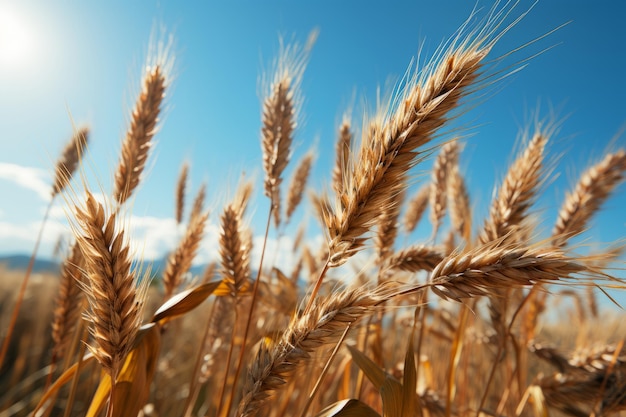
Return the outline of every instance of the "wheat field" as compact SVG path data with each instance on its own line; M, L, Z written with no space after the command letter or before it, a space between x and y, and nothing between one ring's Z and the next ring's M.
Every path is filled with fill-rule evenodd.
M206 201L213 198L205 186L189 196L190 163L183 161L173 194L176 221L184 230L158 274L133 253L129 221L133 196L148 172L164 105L172 81L170 52L149 59L121 143L110 192L88 181L90 128L77 127L57 162L51 195L65 206L72 240L62 252L60 272L42 274L0 267L0 416L320 416L618 416L626 409L626 327L621 314L600 310L599 303L612 303L610 291L623 288L623 242L578 244L611 194L618 191L626 173L626 150L617 146L581 170L556 213L542 211L536 204L555 172L549 145L558 133L559 121L546 118L525 126L520 145L500 183L485 185L496 188L487 217L481 220L471 211L475 206L464 168L464 146L473 139L454 127L455 120L481 101L475 97L507 76L490 52L507 29L508 5L491 9L479 25L467 25L407 76L401 87L378 110L359 119L347 111L336 131L335 165L323 189L308 186L317 151L311 150L298 161L292 161L303 97L303 80L316 33L304 45L282 44L272 73L265 74L259 127L263 182L243 176L228 201L217 209ZM190 273L211 218L219 225L219 261L205 266L203 273ZM264 230L252 230L254 192L264 195L268 211ZM300 212L310 212L324 238L320 245L305 229L285 226L301 221ZM269 232L287 233L294 228L292 249L276 251L267 245ZM252 259L254 236L265 236L259 263ZM426 158L433 161L429 176L415 174ZM421 223L431 232L415 240L412 234ZM291 259L292 270L280 269L280 258Z

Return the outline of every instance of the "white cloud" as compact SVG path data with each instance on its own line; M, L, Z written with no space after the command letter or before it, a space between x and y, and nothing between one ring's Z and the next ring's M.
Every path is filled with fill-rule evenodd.
M0 252L5 253L29 253L33 250L35 242L41 228L42 220L25 224L19 224L4 222L0 222ZM50 256L53 247L61 236L69 236L69 230L66 224L49 219L42 234L39 253L46 257Z
M26 188L35 192L39 197L45 201L49 201L51 197L51 188L49 174L46 170L32 167L27 167L15 164L3 162L0 162L0 179L4 179L12 182L22 187Z

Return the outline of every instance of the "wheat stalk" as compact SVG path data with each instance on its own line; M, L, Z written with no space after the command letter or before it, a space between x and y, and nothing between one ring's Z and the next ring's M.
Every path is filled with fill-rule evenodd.
M351 128L351 123L348 117L345 116L339 129L339 133L336 146L336 160L332 175L332 184L333 188L338 195L343 192L346 171L347 173L349 169L349 161L353 135Z
M55 170L55 178L52 190L52 196L53 198L65 188L69 182L80 161L83 152L87 145L90 131L86 126L76 131L69 142L66 145L57 163Z
M463 176L461 175L458 165L450 170L448 178L448 196L450 204L450 216L452 225L460 236L468 243L471 241L471 228L472 216L470 198Z
M189 217L189 222L194 222L203 213L204 209L204 205L206 197L206 185L207 184L203 183L198 190L194 199L191 211Z
M459 146L456 140L447 143L443 146L435 161L432 172L432 178L429 199L431 209L430 214L430 219L433 226L433 236L436 236L445 213L448 193L448 187L451 167L458 165L458 158Z
M432 271L444 258L440 251L432 247L421 245L413 245L397 252L387 258L383 268L385 270L399 270L411 272L426 271Z
M400 213L400 209L404 201L405 192L403 190L395 199L394 203L389 205L384 211L382 211L377 221L377 229L375 237L375 245L378 257L378 262L381 263L392 253L398 231L398 221Z
M233 297L237 297L242 287L247 283L250 278L250 267L249 267L251 248L251 240L243 228L241 214L241 208L229 205L225 208L221 218L220 247L219 251L221 256L221 268L220 270L223 281L227 284Z
M139 280L131 269L131 260L123 231L116 226L116 214L106 215L102 204L98 203L89 191L84 207L75 206L75 232L78 244L84 259L86 282L83 287L89 304L89 310L85 315L90 324L90 332L96 345L88 345L89 349L104 369L114 380L127 354L130 350L140 325L142 309L149 280L145 277Z
M529 142L525 150L510 167L497 196L493 201L490 211L490 218L485 224L483 232L480 237L480 242L485 243L498 239L506 235L512 236L512 232L518 230L526 217L528 209L533 202L539 185L544 179L542 173L544 150L550 135L545 133L538 131Z
M142 90L132 112L130 126L122 143L121 156L115 176L113 196L120 205L124 203L139 184L157 128L162 103L165 96L166 80L163 68L159 65L147 68L144 78Z
M312 152L308 152L301 160L295 172L289 187L288 192L286 215L285 223L288 223L292 215L301 201L304 192L311 168L313 162L314 156Z
M188 174L189 168L189 164L186 162L184 162L181 168L178 179L176 187L176 203L175 218L177 223L181 225L183 217L185 200L185 196Z
M280 186L282 182L282 174L291 157L291 146L296 128L299 110L300 83L308 58L308 50L301 51L297 46L284 47L282 44L273 78L264 99L263 104L261 138L261 146L263 154L263 165L265 173L264 190L266 196L270 198L276 224L280 224Z
M59 288L56 303L52 325L52 338L54 342L53 354L53 362L57 359L63 357L77 323L82 309L82 292L79 283L82 277L82 270L83 258L78 244L74 243L71 248L69 254L63 263L61 268Z
M482 61L490 50L490 44L484 45L477 41L468 45L464 44L448 52L437 65L432 66L421 78L408 87L403 97L399 98L397 107L378 133L362 144L359 154L347 180L349 185L336 197L334 207L326 206L324 217L329 236L330 267L337 266L343 263L363 246L367 239L363 236L374 225L379 213L387 207L398 192L405 187L405 178L409 169L417 162L420 153L417 149L432 140L437 130L445 124L451 111L459 105L461 99L470 92L470 87L477 82Z
M404 226L407 232L413 232L421 219L428 205L430 192L430 185L428 184L421 187L415 195L409 202L404 219Z
M378 305L392 296L388 286L381 286L374 290L358 289L352 289L337 293L313 306L308 313L301 317L295 318L279 341L271 347L261 344L256 357L250 368L246 387L237 414L242 417L255 415L259 409L271 394L286 382L288 376L294 372L300 363L309 358L314 351L324 345L335 343L341 336L348 325L352 325L369 313Z
M465 253L451 255L444 259L431 272L429 283L435 293L445 299L453 299L458 301L475 296L492 295L497 296L500 290L530 286L539 283L555 282L561 279L570 279L583 272L593 272L582 261L567 257L562 252L548 248L532 248L508 246L499 246L492 244L487 244L473 249Z
M191 218L187 227L185 235L181 240L174 252L170 254L162 277L164 288L164 298L169 299L180 285L182 281L183 274L189 270L196 255L204 235L204 230L209 214L204 213Z
M583 232L590 218L600 207L609 196L615 187L623 181L626 168L626 153L623 149L606 155L604 159L584 172L574 190L568 194L560 211L552 233L554 247L564 247L571 237Z

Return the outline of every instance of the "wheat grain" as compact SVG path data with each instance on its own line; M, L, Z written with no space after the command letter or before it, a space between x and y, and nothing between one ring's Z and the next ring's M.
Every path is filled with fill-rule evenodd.
M282 181L282 174L291 157L291 146L299 112L299 88L301 80L308 57L308 51L301 51L297 45L285 47L281 45L281 48L273 78L263 101L261 140L265 178L264 185L265 195L270 198L276 224L280 223L280 185Z

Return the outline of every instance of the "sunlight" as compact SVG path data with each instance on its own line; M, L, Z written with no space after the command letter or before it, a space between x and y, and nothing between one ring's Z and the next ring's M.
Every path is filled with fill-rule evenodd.
M20 15L13 10L8 9L4 6L0 6L0 69L15 69L22 68L32 61L34 55L35 43L33 28L28 26L28 22Z

